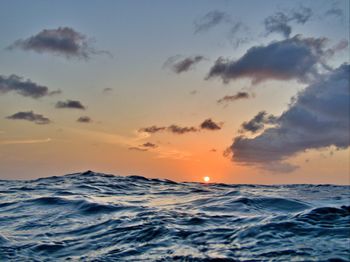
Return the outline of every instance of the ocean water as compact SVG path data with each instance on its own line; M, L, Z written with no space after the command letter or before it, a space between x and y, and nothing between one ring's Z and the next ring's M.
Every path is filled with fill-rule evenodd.
M89 172L26 181L8 181L0 180L0 261L209 261L350 261L350 187L329 185L281 185L275 186L181 183L160 179L149 179L137 176L123 177Z

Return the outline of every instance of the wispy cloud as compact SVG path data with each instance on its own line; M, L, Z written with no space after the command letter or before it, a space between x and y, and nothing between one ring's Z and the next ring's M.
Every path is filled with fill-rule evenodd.
M217 103L220 104L224 104L238 100L245 99L251 98L250 97L249 93L245 92L238 92L234 95L227 95L217 100Z
M197 56L192 56L184 58L181 58L181 56L173 56L167 59L163 66L165 68L169 68L174 72L177 74L178 74L189 71L190 70L194 68L194 66L205 59L205 57L200 55L195 55Z
M292 31L291 23L293 22L299 24L304 24L309 21L313 14L312 9L303 6L299 6L299 8L293 9L286 12L279 11L272 15L268 17L264 20L264 24L266 32L266 34L277 33L282 34L285 38L289 37Z
M58 101L55 106L57 108L61 109L65 108L72 109L76 109L85 110L86 108L80 101L76 100L68 100L64 101Z
M40 124L40 125L44 124L48 124L51 122L49 118L45 117L44 116L40 114L36 114L32 111L27 111L23 112L19 112L5 118L12 120L24 120L28 121L33 122L36 124Z
M108 94L112 92L113 90L113 88L105 88L101 91L104 93Z
M91 46L91 43L85 35L69 27L60 27L56 29L45 29L34 35L28 38L24 39L20 39L16 41L7 48L8 50L19 49L33 51L39 53L50 53L56 55L62 56L66 58L80 58L87 59L96 54L106 54L111 55L106 51L97 50Z
M30 97L36 99L41 97L59 94L62 92L59 90L53 91L49 91L48 87L41 85L38 84L29 80L30 79L25 80L21 77L13 74L13 75L8 76L8 77L0 75L0 94L4 94L10 92L14 92L26 97Z
M149 150L147 148L135 147L130 147L127 149L131 150L144 152Z
M157 148L158 146L156 144L149 142L147 142L141 145L142 147L153 148Z
M0 145L4 145L21 144L31 144L42 143L46 143L52 141L52 139L48 138L44 139L31 139L13 140L0 140Z
M207 31L212 28L220 24L230 22L231 20L231 16L226 13L222 11L216 10L214 10L209 12L203 16L197 19L194 23L195 29L195 33L199 33Z
M195 28L194 33L197 34L206 32L220 25L225 26L227 33L227 37L229 41L233 46L235 48L239 47L240 45L248 42L252 40L251 32L249 28L246 24L239 20L233 18L229 13L217 10L213 10L198 18L194 22L194 26Z

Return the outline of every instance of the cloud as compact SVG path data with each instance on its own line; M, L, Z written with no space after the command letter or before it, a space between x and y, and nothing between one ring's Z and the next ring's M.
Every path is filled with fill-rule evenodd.
M197 128L193 127L183 127L176 125L169 125L171 126L167 127L167 131L171 132L175 134L183 134L193 132L197 132L198 130Z
M111 93L113 90L113 88L105 88L101 91L104 93Z
M304 38L300 35L295 36L281 41L273 42L265 46L256 46L248 49L244 55L237 60L230 60L219 57L211 68L206 79L210 79L216 77L220 77L224 83L228 83L232 80L243 78L248 78L252 80L253 84L272 79L277 80L288 80L295 79L302 82L308 82L317 77L321 69L325 70L329 68L326 64L326 60L332 54L326 48L327 38Z
M48 124L51 122L49 118L47 118L40 114L36 114L32 111L29 111L25 112L19 112L5 118L15 120L25 120L33 122L36 124Z
M221 128L220 124L215 123L212 119L211 120L210 118L205 120L201 123L200 127L201 129L212 130L220 130Z
M133 147L129 147L128 150L129 150L139 151L144 152L149 150L147 148Z
M222 123L218 124L214 122L214 121L210 119L206 119L198 126L200 127L188 126L181 126L174 124L167 126L162 126L160 127L155 125L148 127L139 129L138 132L142 132L152 134L165 131L175 134L183 134L195 132L198 132L202 130L220 130L221 128Z
M241 132L249 131L250 132L255 133L263 129L264 129L265 124L274 124L277 122L277 118L276 117L272 115L268 115L265 111L261 111L256 115L249 121L243 123Z
M143 147L150 148L154 148L159 147L155 144L150 142L147 142L141 145Z
M226 13L221 11L215 10L209 12L203 16L197 19L194 23L195 29L195 33L199 33L207 31L212 28L222 23L226 23L231 21L231 16Z
M41 97L53 95L61 93L61 91L59 90L53 91L49 91L48 87L40 85L30 80L29 79L25 80L21 77L13 74L8 77L0 75L0 94L4 94L8 92L15 92L21 95L26 97L30 97L36 99Z
M80 101L74 100L67 100L65 101L59 101L57 102L55 107L60 109L62 108L79 109L84 110L87 108L83 105L82 105Z
M189 70L193 69L194 65L198 64L201 61L205 59L203 56L197 55L195 56L188 57L186 58L180 59L180 56L175 56L168 58L166 62L164 63L163 67L168 67L174 72L177 74L178 74L189 71Z
M46 143L52 141L50 138L45 138L47 139L31 139L13 140L0 140L0 145L4 145L21 144L31 144L42 143Z
M230 42L234 48L238 48L242 44L246 43L252 40L252 36L251 32L249 28L246 24L241 21L232 18L228 13L216 10L213 10L204 15L199 18L194 22L195 28L195 34L206 32L215 27L221 24L225 26L228 31L227 33L227 37Z
M217 100L217 103L220 104L231 102L242 99L246 99L250 98L250 95L246 92L238 92L234 95L230 95L232 96L227 95L223 97L222 98Z
M264 23L266 34L277 33L281 34L285 37L288 38L292 32L292 28L290 24L292 22L294 22L298 24L305 24L312 17L313 13L311 9L303 6L301 6L297 9L294 9L287 12L282 12L280 11L266 18L265 17Z
M137 131L147 133L151 133L151 134L166 130L166 127L159 127L154 125L149 127L143 128L141 128Z
M33 51L39 53L50 53L68 58L79 58L88 59L92 55L105 53L105 55L109 53L105 51L100 51L93 48L90 44L90 42L85 35L81 33L76 31L72 28L68 27L60 27L56 29L45 29L36 34L28 38L24 39L20 39L16 41L8 47L9 50L16 49L21 49L27 51Z
M350 113L349 109L350 93L349 89L350 69L350 64L344 64L331 72L321 76L318 80L311 84L296 96L287 110L277 117L274 126L264 130L261 134L253 138L249 138L242 136L236 137L229 149L233 155L232 160L238 163L261 167L271 170L271 168L281 172L292 171L297 167L285 162L288 158L311 149L321 149L333 146L339 149L345 149L349 147L350 139L349 129Z
M78 118L77 121L77 122L84 123L91 123L92 121L93 120L89 117L87 116L82 116Z
M329 17L333 17L338 18L342 20L344 19L345 15L344 11L340 6L339 8L339 3L335 2L333 2L331 7L324 13L324 16Z

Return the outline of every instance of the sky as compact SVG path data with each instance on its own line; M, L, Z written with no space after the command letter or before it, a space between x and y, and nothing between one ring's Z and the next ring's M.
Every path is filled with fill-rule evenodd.
M260 1L256 0L240 1L162 1L111 1L82 0L72 1L37 1L1 0L0 47L0 179L30 179L90 170L118 175L137 175L181 181L202 181L205 176L218 183L264 184L313 183L350 184L349 89L350 68L349 61L349 0L299 1Z

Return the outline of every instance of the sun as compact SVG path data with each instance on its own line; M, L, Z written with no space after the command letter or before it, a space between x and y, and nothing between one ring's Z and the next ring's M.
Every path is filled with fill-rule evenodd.
M204 182L207 183L210 181L210 177L208 176L204 176L206 177L203 177Z

